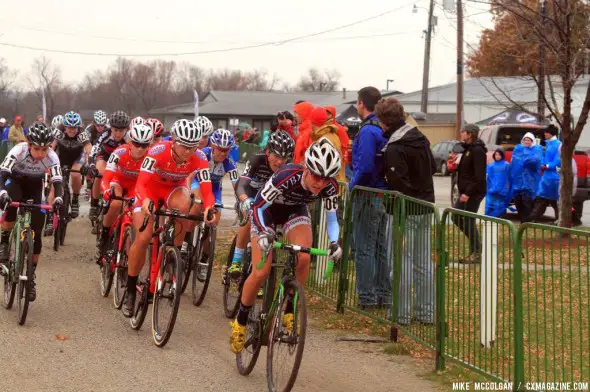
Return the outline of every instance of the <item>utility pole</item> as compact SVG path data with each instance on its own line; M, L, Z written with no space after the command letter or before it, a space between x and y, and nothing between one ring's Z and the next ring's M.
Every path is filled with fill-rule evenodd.
M387 79L386 86L386 91L389 91L389 85L390 81L392 83L395 81L392 79Z
M424 57L423 80L422 88L421 105L421 110L424 114L428 112L428 94L429 76L430 64L431 42L433 27L434 0L430 0L429 10L428 15L428 26L426 31L425 29L426 35Z
M537 112L540 117L543 118L545 117L545 105L544 101L545 91L546 62L545 45L544 41L541 39L539 42L539 54L538 77L538 87L537 108ZM546 0L540 0L539 8L540 16L540 21L541 29L545 30L544 29L547 12Z
M457 96L456 118L457 136L458 136L463 124L463 49L463 9L462 0L457 0Z

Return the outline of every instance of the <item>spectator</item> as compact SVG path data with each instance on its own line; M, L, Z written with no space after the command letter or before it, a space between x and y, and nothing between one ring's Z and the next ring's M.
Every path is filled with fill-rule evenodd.
M325 108L328 113L328 123L336 125L338 129L338 135L342 149L342 158L346 166L350 163L349 149L350 143L350 139L347 133L347 129L343 125L336 121L336 110L334 106L327 105Z
M268 139L270 135L270 131L269 130L265 130L264 129L262 138L259 144L259 146L261 149L265 149L268 143Z
M458 168L457 179L457 183L460 196L454 206L455 208L471 212L477 212L484 197L487 189L486 182L486 173L487 149L484 143L478 138L479 128L476 124L466 124L460 132L461 140L464 148ZM470 254L466 257L459 260L459 262L467 264L480 263L482 247L480 238L476 223L474 218L454 215L452 220L466 236L469 240L469 248Z
M510 201L509 199L510 193L510 168L508 162L505 161L505 156L503 148L498 148L493 155L493 162L489 163L486 170L487 176L487 187L485 211L486 215L494 217L500 217L505 214L506 210Z
M2 141L7 140L8 136L9 128L6 124L6 119L4 118L0 118L0 140Z
M528 131L522 139L520 144L516 146L513 152L510 164L511 197L514 201L521 223L525 223L529 218L532 212L534 199L540 179L540 171L542 152L542 148L536 144L535 136Z
M415 127L405 122L405 113L402 104L395 98L380 99L374 111L388 140L383 148L383 170L389 189L433 204L435 199L433 175L436 171L436 165L432 155L428 139ZM408 202L406 206L407 216L405 222L405 230L399 294L398 323L409 324L412 317L424 324L433 324L435 311L435 285L431 243L434 214L432 208L415 203ZM413 316L410 310L413 304Z
M336 126L328 122L328 112L322 107L315 107L312 111L310 115L312 131L311 136L311 142L315 142L322 138L326 138L338 151L342 158L342 149L338 135L338 130ZM344 166L344 162L342 161L341 169L336 178L340 182L346 182Z
M310 116L313 109L313 105L305 100L294 105L294 115L298 125L298 131L293 159L294 163L302 163L305 152L311 143L310 139L311 135L311 127Z
M43 122L44 122L44 118L42 114L40 114L36 116L36 121Z
M9 141L13 143L18 143L26 141L24 130L22 123L22 117L17 115L14 119L14 123L10 128L8 138Z
M297 138L295 133L293 127L295 120L294 116L288 111L284 111L278 113L276 118L272 120L271 129L271 133L277 130L277 129L286 131L292 138L294 140L298 139Z
M386 214L382 199L377 193L365 193L357 197L353 206L353 218L355 222L353 236L356 253L356 287L361 307L373 307L381 304L390 305L392 300L391 291L390 269L388 253L390 243L388 234L389 230L389 216ZM353 173L349 188L351 192L355 186L361 186L379 189L387 189L377 157L387 141L384 136L377 119L373 112L377 103L381 98L379 90L374 87L364 87L359 91L356 105L359 115L363 121L353 143Z
M561 141L557 139L558 129L552 124L546 128L544 134L546 141L546 148L541 167L542 177L538 188L534 205L533 211L529 220L534 221L538 220L544 213L548 205L552 206L555 212L556 221L559 218L557 200L559 199L559 185L560 177L559 173L561 162L559 153Z

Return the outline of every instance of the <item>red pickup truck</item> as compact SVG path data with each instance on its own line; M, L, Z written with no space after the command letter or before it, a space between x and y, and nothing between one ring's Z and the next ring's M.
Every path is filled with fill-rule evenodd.
M488 150L488 162L492 162L492 157L493 151L499 147L503 148L505 152L505 158L509 163L511 158L514 147L521 142L522 139L527 132L533 133L539 141L544 141L544 126L540 125L526 124L499 124L484 127L480 133L480 138L485 143ZM575 153L574 158L577 168L577 189L573 199L574 213L573 217L574 221L580 221L583 210L583 202L590 199L590 149L582 147L577 147ZM462 148L460 143L458 144L449 158L447 166L451 174L451 201L453 205L459 196L457 186L457 179L456 172Z

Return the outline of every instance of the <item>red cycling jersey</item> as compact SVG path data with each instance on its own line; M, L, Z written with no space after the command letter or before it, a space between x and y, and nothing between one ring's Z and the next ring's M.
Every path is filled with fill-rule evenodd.
M132 158L129 145L126 144L116 148L110 156L105 169L101 183L101 188L104 194L109 189L112 183L117 183L125 190L125 194L132 196L139 173L143 161L143 157L137 161Z
M205 156L200 150L196 150L195 154L190 157L189 160L181 164L177 164L174 159L172 153L172 141L164 141L150 148L146 157L143 161L136 185L136 193L140 201L146 198L153 200L163 199L165 202L172 191L180 187L185 187L188 189L186 181L189 175L194 172L201 185L201 192L204 204L206 208L213 207L215 200L213 196L212 188L209 171L209 164Z

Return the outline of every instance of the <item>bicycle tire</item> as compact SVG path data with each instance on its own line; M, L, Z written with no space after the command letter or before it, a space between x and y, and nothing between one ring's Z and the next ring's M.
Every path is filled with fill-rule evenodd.
M61 247L64 246L66 233L67 229L67 226L69 222L70 204L69 181L63 185L65 185L64 195L63 212L60 221L61 230L59 239Z
M263 337L263 324L260 315L262 311L262 301L257 299L249 314L246 336L246 341L242 351L236 355L236 363L238 371L241 375L246 376L250 374L255 366L261 350Z
M268 336L267 365L267 377L268 387L270 391L279 391L286 392L291 391L296 380L303 354L306 334L307 312L303 286L293 278L289 278L284 283L284 296L278 306L272 319ZM295 356L292 368L286 383L284 387L276 384L274 371L275 367L273 363L275 349L280 349L281 344L287 344L290 352L294 352ZM297 293L298 300L295 305L294 324L292 333L286 335L282 323L283 308L287 300L289 292ZM294 343L297 347L293 350ZM276 366L278 369L282 366Z
M15 278L15 258L16 254L11 256L11 251L16 252L15 242L16 238L15 231L18 228L17 225L13 228L13 232L9 239L9 252L8 250L9 258L8 266L10 273L4 276L4 307L7 309L11 309L13 305L16 291L17 281Z
M58 224L56 228L54 228L54 229L53 238L54 236L53 248L56 252L59 250L61 234L61 232L63 225L62 220L61 218L57 220Z
M18 324L22 325L25 323L28 312L30 300L29 299L29 295L34 277L34 270L32 257L33 255L33 240L32 231L29 229L25 231L24 238L22 242L22 249L20 254L21 258L18 275L18 287L17 291L18 295ZM23 271L26 265L26 274L23 276ZM21 278L24 276L25 279Z
M115 309L121 309L122 305L123 305L126 293L126 285L128 273L128 250L135 238L135 231L132 226L127 226L124 231L124 235L122 243L122 248L119 254L119 266L115 268L114 281L115 288L114 289L113 302Z
M144 321L147 314L149 303L148 297L150 293L148 281L151 267L151 243L146 252L146 261L138 278L138 285L142 288L138 293L138 299L136 296L136 302L134 312L130 320L131 327L135 330L139 330L143 324Z
M191 272L196 266L196 262L198 258L197 253L198 253L200 237L200 225L198 225L192 230L198 230L197 237L199 239L195 247L192 246L192 242L188 244L188 248L187 259L183 259L183 278L181 288L181 294L184 294L190 280ZM191 236L191 242L193 237Z
M193 305L200 306L203 302L205 298L211 278L215 254L216 230L210 227L209 230L209 256L206 262L207 266L203 267L201 262L203 253L202 248L199 254L199 261L195 262L195 267L193 272L192 287L192 295ZM204 279L201 279L200 273L198 273L199 267L204 268L206 268ZM201 282L203 286L202 289L197 288Z
M113 259L117 245L118 235L118 230L115 230L107 239L109 245L104 252L100 266L101 276L100 282L101 290L101 295L106 298L109 294L113 283L114 275L114 271L112 268L114 263Z
M230 267L232 263L233 256L236 246L237 234L233 239L230 247L222 280L223 288L223 299L224 313L227 318L232 319L236 316L239 305L241 291L240 289L241 277L239 282L232 280L227 271ZM238 287L236 291L237 291L238 295L236 299L230 298L230 294L232 286L232 284L236 284L236 282Z
M174 328L180 303L181 294L176 282L182 282L182 260L180 252L177 247L172 246L165 249L156 283L156 289L154 295L152 318L152 334L154 342L158 347L162 348L166 345L170 338ZM167 305L165 302L169 302L171 306L171 313L166 323L166 328L162 330L159 318L161 309L160 305ZM172 275L165 280L165 273L169 267ZM170 285L169 293L166 293L166 280ZM169 298L170 294L173 298ZM168 298L168 301L163 300Z

